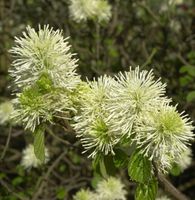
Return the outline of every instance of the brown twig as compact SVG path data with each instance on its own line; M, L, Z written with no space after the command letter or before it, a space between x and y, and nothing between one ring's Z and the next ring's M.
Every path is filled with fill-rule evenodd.
M154 47L151 53L148 57L144 64L139 68L144 68L146 66L150 64L153 58L157 52L157 49L155 48Z
M53 137L60 142L61 142L66 145L70 145L71 144L67 141L61 138L55 134L53 132L50 128L46 127L46 131Z
M117 0L115 5L113 7L113 12L111 13L113 13L112 17L112 21L110 22L110 26L108 30L108 34L110 37L113 33L115 29L118 24L118 18L119 4L119 0Z
M62 153L53 163L48 169L45 175L43 176L39 179L35 188L35 190L37 190L33 197L32 196L32 200L37 200L40 195L42 191L45 186L46 182L44 181L48 179L53 169L57 166L61 159L65 156L67 152L66 151Z
M6 144L4 148L1 156L0 161L3 160L4 157L9 146L9 144L11 136L12 129L11 125L10 125L7 139Z
M143 8L144 10L145 8L145 10L157 23L161 26L163 26L163 24L159 18L150 8L151 7L149 7L144 3L137 2L137 5Z
M172 196L176 199L179 200L190 200L182 193L173 185L172 184L171 182L166 179L164 175L158 172L158 178L160 182L163 186L165 190L166 191Z

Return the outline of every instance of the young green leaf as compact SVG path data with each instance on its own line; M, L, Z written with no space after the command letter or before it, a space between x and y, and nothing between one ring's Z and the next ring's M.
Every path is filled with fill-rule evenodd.
M116 172L116 168L113 161L113 157L111 155L105 156L98 154L100 155L97 155L93 161L92 165L95 172L97 173L105 178L107 178L109 176L114 176Z
M187 102L191 102L195 100L195 91L190 91L192 92L189 92L186 98Z
M117 168L123 168L127 166L128 162L128 157L126 153L120 149L116 149L115 151L115 155L113 159L114 163Z
M111 155L106 155L108 156L104 156L104 166L105 164L106 171L109 176L115 176L116 172L116 168L113 160L113 156Z
M147 158L142 155L137 151L136 151L131 155L130 160L128 166L128 173L131 179L140 183L146 183L151 177L152 168L151 163Z
M135 196L135 200L155 200L156 198L158 186L156 179L152 179L148 184L139 184L136 190Z
M195 73L194 68L195 70L194 66L188 65L181 67L180 72L181 73L185 73L185 72L194 77L195 75Z
M101 158L102 160L102 158L101 154L97 154L95 158L93 159L92 164L93 171L98 174L101 175L100 168L100 164L99 163Z
M100 169L100 171L103 177L105 178L109 177L108 176L106 168L104 161L104 159L100 159L99 163Z
M38 159L42 161L40 162L44 162L45 160L45 152L44 137L44 128L40 126L39 126L35 129L34 136L34 152L37 158Z
M180 175L182 171L178 164L174 163L170 171L170 173L174 176L179 176Z

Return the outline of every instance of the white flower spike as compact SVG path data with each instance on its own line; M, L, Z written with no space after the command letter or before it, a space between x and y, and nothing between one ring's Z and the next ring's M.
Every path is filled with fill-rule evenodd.
M67 89L71 89L75 87L80 81L79 77L75 72L77 65L77 59L73 58L73 54L69 52L71 47L67 41L67 38L63 38L62 31L58 30L55 31L46 24L42 29L40 25L37 33L35 29L28 26L25 33L23 31L23 37L15 38L16 46L10 50L15 59L10 70L10 74L14 79L16 85L20 88L24 88L28 87L32 85L39 79L42 74L48 74L51 78L53 82L55 87L62 87Z
M126 196L127 192L125 189L125 185L120 181L120 179L114 177L110 177L102 181L98 182L96 190L93 192L87 189L86 190L82 189L76 193L76 194L73 198L73 200L112 200L126 200Z
M157 162L157 164L159 160L159 169L165 170L171 167L171 163L182 156L182 153L188 149L189 141L192 140L194 136L192 131L193 129L192 123L188 117L182 113L181 114L177 112L176 107L171 106L167 105L164 105L140 116L135 127L135 136L134 140L139 148L141 153Z
M113 87L109 89L113 91L110 94L110 101L107 108L112 115L115 122L113 127L113 131L114 130L120 131L128 136L132 136L132 129L136 119L138 115L142 115L142 113L160 106L161 104L171 102L165 96L165 90L166 84L162 84L159 78L156 82L154 79L154 75L151 70L150 72L143 70L141 72L138 66L134 71L131 67L129 72L119 73L116 77L118 84L113 85Z
M76 193L73 197L73 200L97 200L96 195L96 194L92 192L87 189L86 190L82 189Z
M34 153L34 146L31 144L30 144L23 150L22 155L21 165L26 169L30 169L34 167L35 168L39 167L42 163L43 164L41 161L37 159ZM45 148L45 161L44 165L45 164L49 161L49 152L47 148Z
M116 83L112 78L107 76L103 76L96 81L89 82L90 90L84 94L83 98L83 102L81 108L81 112L79 116L75 117L75 122L74 127L76 131L78 137L81 137L81 141L86 151L93 151L89 156L94 157L98 152L106 154L110 153L114 154L113 148L119 141L121 137L120 132L112 132L112 120L110 115L107 111L106 106L111 86Z
M123 183L118 179L113 177L110 177L106 180L100 181L97 186L96 193L97 191L98 199L101 200L126 200L126 196L127 192Z
M77 22L86 21L89 19L93 19L99 21L97 22L108 21L111 17L111 7L106 0L70 0L70 7L69 5L70 14L71 18Z
M25 129L29 129L33 132L38 125L47 121L52 122L52 117L61 117L62 112L64 118L68 118L69 111L75 111L72 100L70 97L73 92L77 88L81 81L80 76L76 74L77 61L70 52L70 46L65 38L63 38L62 31L58 30L55 31L47 25L41 29L40 25L37 33L34 29L28 26L27 31L23 33L23 37L19 38L16 38L16 46L11 49L10 51L15 58L12 65L13 65L10 73L14 80L15 84L20 91L16 95L17 97L14 101L15 110L13 114L14 121L24 124Z

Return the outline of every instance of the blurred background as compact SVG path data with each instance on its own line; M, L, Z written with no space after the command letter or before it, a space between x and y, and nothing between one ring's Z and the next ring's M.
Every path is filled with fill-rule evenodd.
M14 36L21 36L27 25L37 28L39 24L41 25L48 24L56 29L62 29L65 37L71 36L69 40L72 46L72 51L76 53L79 60L79 66L78 71L84 81L86 77L90 80L103 74L113 75L118 72L128 70L130 66L135 67L139 65L141 69L153 69L157 78L162 76L162 81L167 84L167 95L172 98L174 104L179 103L178 108L187 112L194 121L195 117L195 1L191 0L179 1L174 1L170 5L170 0L109 0L112 7L112 17L108 23L98 24L91 20L85 22L77 23L70 18L68 6L68 0L0 0L0 103L6 102L12 99L11 82L8 72L12 59L8 51L14 45ZM0 199L4 200L27 199L40 199L44 200L57 199L71 199L72 195L82 187L94 188L98 178L94 175L91 165L91 160L87 159L87 155L81 153L83 149L77 140L74 135L66 133L62 127L52 127L47 131L52 133L47 135L46 144L50 152L51 158L48 164L38 169L24 170L20 164L23 149L28 143L33 142L31 136L18 125L13 127L8 123L4 123L1 118L5 117L6 110L3 115L0 111L0 149L3 158L0 162ZM178 176L169 176L170 181L191 199L195 199L195 159L193 158L191 165L183 172ZM135 190L134 184L129 182L126 170L118 171L128 190L128 199L133 199L133 195ZM76 144L73 146L65 144L64 140ZM52 136L53 133L58 134L59 139ZM195 146L193 143L192 147L194 156L195 150ZM64 139L61 142L59 137Z

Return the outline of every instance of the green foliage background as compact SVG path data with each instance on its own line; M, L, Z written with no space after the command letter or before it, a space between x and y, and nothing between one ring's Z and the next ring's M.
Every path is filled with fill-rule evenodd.
M185 109L190 115L193 120L195 119L195 2L191 0L186 0L182 4L175 6L169 6L165 9L168 4L168 0L110 0L112 7L112 17L109 23L99 25L91 21L84 23L77 23L71 20L68 9L68 0L0 0L0 102L11 98L11 89L7 86L11 85L11 81L8 75L8 70L12 59L7 51L13 46L14 36L20 36L28 24L37 29L38 25L49 24L55 28L63 29L65 37L70 36L70 42L79 59L79 72L84 80L99 76L106 73L112 75L120 71L128 70L129 66L135 66L139 65L141 69L153 69L157 78L162 77L163 82L167 82L167 93L174 101L179 103L179 108ZM72 195L80 188L86 186L91 187L95 186L99 177L94 175L91 169L91 162L86 155L81 154L82 148L75 136L69 133L70 127L62 123L60 127L51 127L47 131L46 143L50 150L51 154L51 160L48 166L26 172L20 165L21 153L26 144L32 141L30 134L26 133L19 127L12 128L11 139L4 160L0 161L0 199L6 200L25 199L70 199ZM191 167L177 178L170 177L174 183L178 187L192 199L195 195L193 190L195 179L195 173L193 169L195 165L194 161ZM0 127L0 153L4 149L10 127L9 125ZM127 171L116 171L123 177L129 192L129 199L131 199L135 189L134 185L128 181ZM53 133L55 133L59 138L55 138ZM59 137L64 139L61 142ZM65 131L62 127L66 127Z

